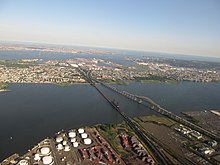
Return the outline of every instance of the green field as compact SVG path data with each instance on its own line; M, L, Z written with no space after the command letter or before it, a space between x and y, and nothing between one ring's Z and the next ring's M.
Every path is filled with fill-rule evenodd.
M7 67L20 68L28 68L29 66L33 66L37 64L36 62L24 62L20 60L0 60L0 65L3 65Z
M122 124L111 124L97 125L96 128L99 131L100 135L104 137L117 152L119 154L123 157L127 157L125 156L129 154L126 150L124 150L120 143L119 135L122 133L126 133L131 136L135 135L134 134L132 130L130 130L130 128L124 123L120 123Z
M164 77L154 75L150 75L147 77L134 77L134 80L138 82L145 83L164 83L162 82L169 83L178 83L178 82L177 80Z
M61 87L69 87L74 85L75 84L65 83L57 83L59 84L55 84Z
M166 117L154 115L149 115L151 116L144 116L135 118L137 122L138 121L139 123L148 122L152 122L157 124L164 125L170 127L176 123L176 122Z
M121 85L127 85L130 83L127 81L117 79L119 80L106 79L102 79L104 80L99 80L104 83L109 83Z
M5 83L0 83L0 90L6 90L7 89L9 85Z

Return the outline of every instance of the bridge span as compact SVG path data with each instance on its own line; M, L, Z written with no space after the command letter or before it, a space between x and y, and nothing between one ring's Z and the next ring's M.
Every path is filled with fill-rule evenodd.
M145 96L140 96L132 94L126 91L122 91L114 87L103 83L91 76L91 72L80 68L78 68L79 71L88 82L90 82L91 85L95 86L95 83L99 83L103 86L125 97L133 101L146 107L151 110L153 110L176 121L193 129L211 138L216 140L216 141L220 142L220 137L216 134L205 129L179 116L163 108L158 104L156 103L151 99Z
M132 100L133 101L143 105L150 109L155 111L172 119L193 129L211 138L216 140L216 141L220 142L220 137L217 135L199 126L194 124L195 123L190 122L185 119L184 119L177 115L163 108L159 105L149 98L144 96L140 96L129 93L125 91L121 91L118 89L112 86L108 85L96 80L96 82L100 83L103 86L127 98Z
M85 79L96 89L111 106L122 116L124 120L136 134L151 150L156 158L155 161L159 161L156 163L166 165L174 165L173 160L166 154L169 154L179 162L179 164L185 164L185 163L189 164L196 165L195 163L188 158L184 157L183 156L176 153L171 150L158 142L155 138L153 138L148 134L146 132L141 126L129 117L122 111L121 111L119 107L115 102L110 100L96 85L96 83L99 83L104 86L114 91L123 95L130 99L143 105L145 100L152 101L150 102L154 103L151 99L147 98L142 98L139 96L133 95L125 91L120 91L117 89L111 86L105 84L91 77L90 70L88 73L87 71L80 68L78 68L78 70ZM146 104L145 106L149 108Z
M105 95L96 85L92 83L94 88L102 95L113 108L114 109L122 116L124 120L136 134L144 143L153 153L154 157L156 157L155 161L159 164L168 165L174 165L173 160L168 157L167 154L169 154L173 156L179 163L181 165L183 162L189 164L195 165L196 164L189 159L182 156L172 152L171 150L166 148L166 150L164 146L159 145L158 141L146 134L142 127L141 127L133 120L129 117L122 111L121 111L119 106L113 101L112 101L108 98ZM153 139L155 140L152 140Z

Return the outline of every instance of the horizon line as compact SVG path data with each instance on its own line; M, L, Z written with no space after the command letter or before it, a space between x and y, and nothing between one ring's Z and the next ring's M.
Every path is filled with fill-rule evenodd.
M158 53L165 54L180 55L190 56L203 57L207 57L216 58L220 59L220 58L217 54L216 56L214 55L195 54L191 53L185 53L169 51L149 50L137 49L123 48L115 47L103 46L97 45L79 44L61 43L42 42L37 41L17 40L0 40L0 42L10 42L15 44L16 42L22 44L20 43L26 44L24 43L33 44L43 44L47 45L68 46L75 46L91 48L109 49L118 50L132 51L141 52L147 52Z

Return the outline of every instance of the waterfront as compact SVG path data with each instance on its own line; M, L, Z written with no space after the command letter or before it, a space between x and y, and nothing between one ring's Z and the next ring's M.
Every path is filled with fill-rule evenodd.
M69 87L60 87L55 85L43 84L15 84L10 86L10 92L2 93L0 95L1 112L0 121L1 136L0 139L0 154L2 159L15 152L24 152L35 144L46 137L51 136L56 132L62 129L68 129L83 126L87 126L102 123L113 123L122 121L121 118L96 91L94 88L87 84L77 85ZM130 112L131 114L142 115L149 113L143 110L135 113L136 109L140 109L137 107L139 106L127 101L124 97L124 104Z
M24 152L35 144L46 137L51 136L56 132L62 129L67 129L96 124L101 123L113 123L120 122L122 119L97 92L94 88L87 84L80 84L67 87L60 87L55 85L45 84L14 84L9 87L12 92L0 93L0 103L1 107L0 126L1 131L0 144L0 154L2 159L15 152ZM127 86L115 85L120 88L136 94L148 96L166 108L173 112L178 113L182 111L189 111L207 109L220 109L220 105L219 101L220 95L220 85L213 83L200 83L184 82L179 84L153 83L132 83ZM130 101L102 87L99 88L110 98L117 100L122 110L126 112L129 116L139 116L148 114L151 112L146 110L141 106Z

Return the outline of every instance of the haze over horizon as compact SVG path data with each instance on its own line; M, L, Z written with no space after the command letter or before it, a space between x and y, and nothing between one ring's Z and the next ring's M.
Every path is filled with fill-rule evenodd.
M220 57L220 1L216 0L186 0L182 1L170 0L165 1L161 0L147 0L149 1L139 0L135 1L129 0L113 0L109 1L103 0L95 0L91 1L87 0L75 1L66 0L60 1L51 0L45 1L41 0L37 1L33 1L23 0L19 1L11 0L0 0L0 40L5 41L23 41L43 43L71 45L81 45L101 47L125 49L149 51L154 51L187 54L210 56Z

